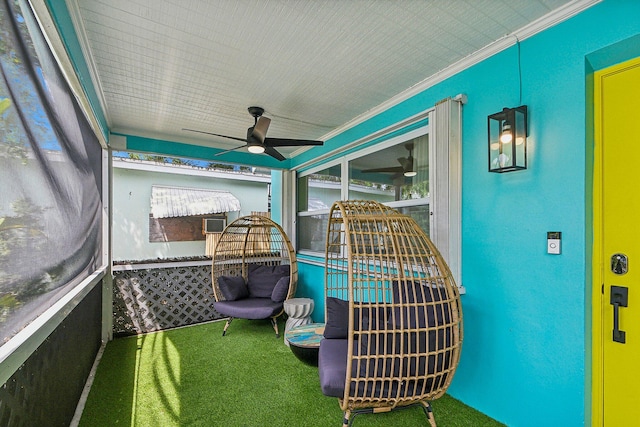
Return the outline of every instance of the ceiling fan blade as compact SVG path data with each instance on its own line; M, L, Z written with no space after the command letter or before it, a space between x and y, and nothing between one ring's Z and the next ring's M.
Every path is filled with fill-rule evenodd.
M306 140L296 139L274 138L265 138L264 141L265 146L272 147L300 146L319 146L323 145L324 141Z
M182 129L182 130L187 131L199 133L216 136L235 140L239 141L246 142L246 139L239 138L220 134L214 133L198 130L183 128Z
M254 126L247 128L247 138L241 138L204 131L194 129L182 128L182 130L220 137L245 142L245 145L216 153L215 156L219 155L242 148L249 148L249 151L258 151L257 148L264 148L264 153L280 161L287 159L273 147L319 146L323 145L324 141L294 139L276 138L267 138L266 135L272 119L262 116L264 109L260 107L249 107L248 111L255 119Z
M256 138L262 143L264 143L266 136L267 131L270 125L271 119L263 116L259 116L251 134L251 135Z
M265 146L265 153L275 158L280 161L286 160L285 159L285 157L280 153L278 151L271 147L267 146L266 148Z
M243 148L244 148L248 145L242 145L244 146L240 146L236 147L226 150L219 152L215 154L214 155L214 156L218 156L229 152L237 150Z
M370 173L383 172L385 173L390 172L388 173L400 172L400 173L404 172L402 167L398 166L396 167L376 168L372 169L362 170L361 172L366 173Z
M404 171L412 170L413 164L412 158L408 159L404 157L397 158L397 160L401 167L401 169Z

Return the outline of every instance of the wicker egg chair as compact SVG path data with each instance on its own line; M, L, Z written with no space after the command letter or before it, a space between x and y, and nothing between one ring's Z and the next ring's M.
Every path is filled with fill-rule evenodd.
M216 244L212 257L212 283L215 300L213 304L215 310L228 319L223 331L223 337L234 318L257 319L265 319L270 318L277 337L279 336L277 319L283 312L283 302L295 295L298 276L298 270L296 256L289 238L279 225L266 216L256 214L237 218L223 230Z
M436 425L429 402L442 396L451 382L459 361L463 335L462 311L459 293L447 265L434 245L413 219L375 201L344 201L335 203L330 210L327 239L325 275L326 313L325 338L320 342L319 373L322 391L325 395L338 397L344 414L343 425L348 427L358 413L384 412L411 405L421 405L432 427Z

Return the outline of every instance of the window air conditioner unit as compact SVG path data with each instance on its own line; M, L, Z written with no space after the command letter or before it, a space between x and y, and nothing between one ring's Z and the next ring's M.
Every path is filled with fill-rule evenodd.
M226 226L226 219L220 218L209 218L204 220L203 228L205 233L218 233L223 231Z

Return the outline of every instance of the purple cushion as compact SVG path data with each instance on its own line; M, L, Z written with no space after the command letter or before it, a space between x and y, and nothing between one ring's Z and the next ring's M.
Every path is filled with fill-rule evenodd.
M245 298L245 299L234 301L221 301L213 303L214 309L224 316L228 316L237 318L252 319L265 319L276 315L282 311L283 307L282 303L273 302L270 298Z
M289 286L290 278L287 274L287 276L281 277L276 284L273 290L271 295L271 299L275 302L280 302L280 303L284 302L287 296L289 291Z
M327 297L326 302L327 316L324 337L331 339L338 339L347 338L349 333L349 302L341 299L331 297ZM386 324L389 318L389 313L386 308L373 306L365 303L356 303L354 310L354 331L366 331L370 328L376 330Z
M318 371L322 393L327 396L343 398L346 377L347 361L348 339L323 339L320 343L318 358Z
M233 301L245 298L249 296L249 292L244 280L243 276L222 276L218 278L218 285L221 292L224 297L226 301Z
M266 298L271 298L275 286L280 278L285 276L289 276L289 265L282 265L270 266L254 264L250 264L248 270L247 286L249 290L249 297Z
M452 310L443 289L423 286L419 281L393 282L393 297L395 302L412 303L406 306L396 307L392 310L382 306L356 304L354 311L353 359L350 363L352 381L345 386L348 339L325 339L321 341L318 366L322 393L328 396L342 398L346 386L350 395L364 398L383 395L414 396L423 394L425 390L436 390L446 381L453 361L453 351L443 349L451 343L457 325L451 324ZM387 378L400 376L404 381L388 381ZM331 304L327 298L327 322L330 318L329 309ZM343 308L343 315L348 315L348 308Z
M405 367L403 375L407 375L407 370L411 372L409 378L401 383L399 390L397 381L385 381L385 377L398 375L399 359L371 359L369 366L371 371L367 374L363 368L367 365L365 361L358 374L358 364L356 360L352 360L352 381L350 385L349 395L362 397L367 396L394 395L398 394L403 397L421 394L424 389L431 390L438 388L446 379L449 366L443 360L443 355L432 355L427 362L426 357L404 359ZM324 395L343 399L346 379L348 339L323 339L320 344L318 359L318 370L321 390ZM425 376L425 363L428 363L428 370L429 376ZM434 369L440 373L433 376ZM360 380L367 377L367 381Z
M325 303L326 305L327 317L325 326L324 337L330 339L343 339L348 337L349 319L349 303L348 301L332 297L327 297Z

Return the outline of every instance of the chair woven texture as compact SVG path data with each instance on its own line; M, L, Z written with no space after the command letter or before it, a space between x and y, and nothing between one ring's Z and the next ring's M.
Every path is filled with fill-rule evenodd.
M289 266L289 287L285 300L295 296L298 277L298 271L296 255L290 240L282 228L267 216L254 214L241 217L228 224L219 237L212 256L212 282L214 295L216 302L225 302L225 297L221 291L218 279L222 276L235 277L242 276L247 283L250 266L260 265L267 266ZM283 309L271 316L277 334L277 324L274 320L283 313Z
M336 202L331 208L328 222L325 273L325 296L348 301L349 311L348 339L349 343L344 395L339 404L348 419L350 411L367 408L377 412L418 403L425 405L444 394L451 382L458 364L463 338L462 312L459 292L448 266L442 256L426 234L412 218L375 201L356 200Z

